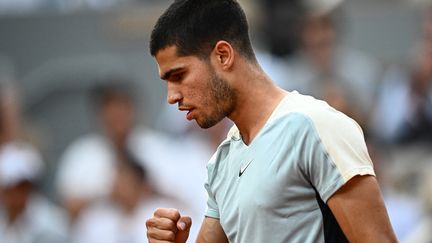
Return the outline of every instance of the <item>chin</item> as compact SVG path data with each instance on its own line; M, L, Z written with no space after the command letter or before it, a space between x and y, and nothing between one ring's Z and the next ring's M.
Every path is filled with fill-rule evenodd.
M212 127L215 125L206 123L201 123L197 121L198 126L203 129L207 129Z
M214 126L222 120L223 119L217 120L209 120L209 119L202 121L204 120L199 120L197 119L196 121L199 126L203 129L207 129L212 127Z

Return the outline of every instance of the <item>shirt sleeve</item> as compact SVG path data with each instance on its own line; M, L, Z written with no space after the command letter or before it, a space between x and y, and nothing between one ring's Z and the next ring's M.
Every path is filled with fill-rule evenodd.
M318 192L325 203L340 187L341 187L353 177L359 175L375 175L372 162L369 156L362 131L358 124L354 120L339 112L334 110L315 114L312 116L304 116L304 132L301 140L304 146L301 166L308 179Z
M212 176L214 171L214 166L215 154L210 160L209 164L207 166L207 175L204 186L205 186L206 191L207 195L207 206L205 212L205 216L218 219L220 218L219 210L215 197L214 192L213 194L211 184L212 180Z

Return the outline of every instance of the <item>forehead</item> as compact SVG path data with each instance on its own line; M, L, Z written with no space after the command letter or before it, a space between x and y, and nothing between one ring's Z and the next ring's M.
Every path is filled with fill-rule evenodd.
M158 64L159 70L159 75L162 77L167 73L171 71L191 67L189 66L194 66L194 68L199 67L196 65L200 65L204 62L197 57L192 55L188 56L178 56L177 51L177 46L170 46L160 50L156 53L155 58Z

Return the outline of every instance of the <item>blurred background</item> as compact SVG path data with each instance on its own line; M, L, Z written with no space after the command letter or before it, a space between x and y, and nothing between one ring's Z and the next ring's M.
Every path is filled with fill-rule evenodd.
M145 221L157 207L175 207L192 216L195 222L191 238L195 238L205 207L205 194L203 183L206 173L206 163L232 124L228 120L204 132L193 123L186 122L185 115L166 104L165 82L159 80L156 63L149 54L148 43L151 29L158 17L172 1L166 0L0 0L0 243L71 242L146 242ZM250 32L259 62L275 82L285 89L313 95L324 100L355 119L363 129L394 229L401 242L432 242L432 236L432 112L432 0L240 0L250 22Z

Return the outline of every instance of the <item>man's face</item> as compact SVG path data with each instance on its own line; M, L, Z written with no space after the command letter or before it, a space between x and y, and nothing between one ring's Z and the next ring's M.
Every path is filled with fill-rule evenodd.
M177 56L176 47L172 46L161 50L156 55L156 59L159 66L159 71L161 78L167 81L167 97L168 103L173 104L177 103L180 111L187 111L186 119L190 120L195 119L198 124L201 128L208 128L213 126L231 113L234 109L236 101L236 92L227 81L218 76L209 62L204 61L194 56L189 56L181 57Z
M102 121L107 133L109 137L117 142L127 136L133 126L134 120L134 108L132 102L128 96L124 94L118 93L119 94L114 94L102 105L101 110Z

